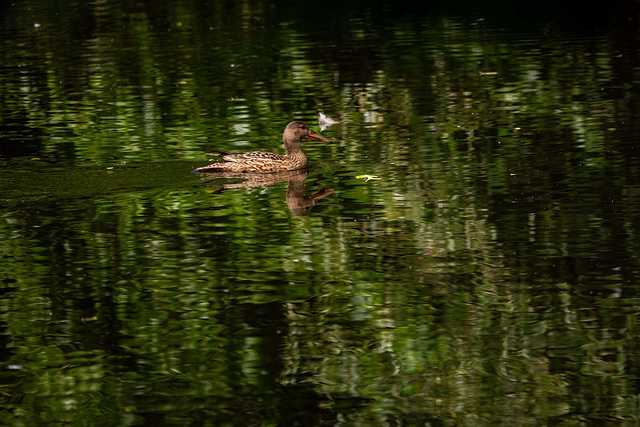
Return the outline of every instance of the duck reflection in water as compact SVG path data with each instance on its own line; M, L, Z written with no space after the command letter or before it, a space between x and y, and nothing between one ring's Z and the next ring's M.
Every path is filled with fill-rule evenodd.
M267 174L259 173L232 173L228 172L202 175L204 181L209 181L223 179L243 179L243 182L229 183L224 183L214 194L231 189L265 187L273 185L287 181L286 202L294 216L308 216L315 205L323 198L333 193L334 188L324 188L310 196L304 196L303 192L304 188L304 182L308 175L307 171L301 170L295 170L293 171L284 171Z

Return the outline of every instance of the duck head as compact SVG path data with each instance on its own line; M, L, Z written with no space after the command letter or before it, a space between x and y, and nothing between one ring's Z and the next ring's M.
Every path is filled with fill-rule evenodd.
M296 143L300 143L302 139L307 139L320 141L325 142L331 142L331 140L323 136L316 133L310 129L308 125L300 121L292 121L286 126L283 136L283 140L285 144Z

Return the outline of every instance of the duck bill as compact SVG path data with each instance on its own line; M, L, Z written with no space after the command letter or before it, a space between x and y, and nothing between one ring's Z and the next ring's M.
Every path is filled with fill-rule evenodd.
M312 131L307 135L308 140L315 140L325 142L327 143L332 142L331 140L327 138Z

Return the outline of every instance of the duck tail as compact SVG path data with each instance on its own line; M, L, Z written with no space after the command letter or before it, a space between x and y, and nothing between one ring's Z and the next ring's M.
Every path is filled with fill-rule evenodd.
M198 173L217 172L221 172L225 171L224 167L220 167L226 163L227 162L216 162L218 163L213 163L206 166L197 168L192 171L192 173Z
M226 163L224 162L219 162L217 163L213 163L209 165L202 167L194 169L191 173L217 172L225 170L218 165ZM224 152L216 152L218 151L214 152L206 153L207 156L211 156L222 157L226 155L228 153Z

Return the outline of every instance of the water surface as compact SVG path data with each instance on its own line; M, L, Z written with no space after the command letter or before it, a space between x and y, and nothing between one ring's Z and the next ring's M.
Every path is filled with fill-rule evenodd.
M637 422L640 417L639 277L640 189L638 28L628 9L610 7L607 14L583 10L575 16L541 3L536 10L430 7L408 9L379 2L349 5L273 2L53 2L33 0L0 5L0 408L9 424L137 425L526 424ZM334 143L305 142L310 169L290 176L243 180L193 174L192 169L207 164L211 150L267 150L282 153L281 134L290 119L304 120L316 130L319 111L342 122L321 132Z

